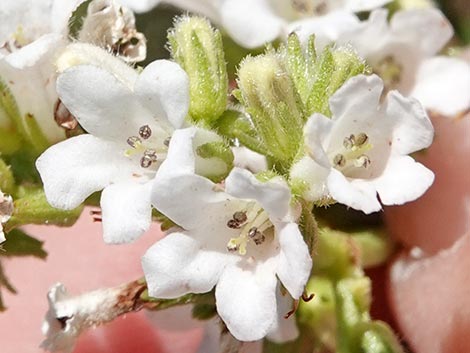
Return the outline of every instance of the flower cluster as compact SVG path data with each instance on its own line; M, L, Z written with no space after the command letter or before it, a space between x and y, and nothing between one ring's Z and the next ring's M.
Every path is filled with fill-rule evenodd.
M237 341L255 341L266 337L280 343L297 337L296 321L286 313L307 297L305 289L311 275L319 232L311 210L336 203L370 214L381 210L384 205L400 205L418 198L432 185L435 174L409 155L430 146L435 132L425 109L453 115L467 108L470 98L462 72L468 71L468 64L461 59L435 56L452 36L452 28L438 9L402 10L394 13L389 23L387 10L377 9L388 0L340 1L231 1L168 2L209 17L240 45L250 49L278 39L278 48L268 47L263 54L246 57L240 64L235 78L227 73L221 33L202 17L180 16L168 34L171 59L153 60L141 68L129 65L146 58L146 37L137 30L133 10L148 11L159 1L122 1L129 9L111 0L96 0L80 5L87 10L72 41L68 21L81 1L50 1L46 7L34 2L29 12L21 12L27 1L0 4L1 13L18 15L0 19L0 87L5 98L0 101L0 135L17 134L35 150L35 164L43 184L44 195L51 207L71 211L99 195L100 211L94 215L102 223L104 242L112 244L131 243L147 231L154 219L160 221L165 236L143 254L142 265L149 297L167 299L213 292L217 314ZM49 297L51 307L44 327L48 337L45 346L53 350L69 350L82 327L78 313L93 310L92 303L76 313L58 313L75 301L67 298L62 286L55 286ZM13 212L12 198L0 192L0 222L7 222ZM368 19L361 22L354 12L371 11ZM347 276L363 276L362 270L357 268Z

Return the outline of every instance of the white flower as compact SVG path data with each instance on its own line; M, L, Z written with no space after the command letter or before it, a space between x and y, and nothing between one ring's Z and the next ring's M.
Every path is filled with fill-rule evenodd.
M321 26L326 23L320 18L325 15L330 14L336 25L330 27L331 32L337 30L333 27L345 28L352 23L346 13L370 10L389 2L389 0L323 0L319 1L303 0L226 0L220 2L221 23L224 28L233 39L242 46L250 48L258 47L266 43L285 36L299 27L306 26Z
M247 170L234 168L225 181L225 190L205 178L195 174L195 158L191 140L196 134L194 128L176 131L170 144L169 155L159 170L152 189L152 201L155 207L184 229L174 231L149 249L142 260L150 295L160 298L175 298L187 293L202 293L210 291L214 286L218 313L232 334L239 340L246 341L261 339L278 326L278 311L276 293L278 278L293 298L299 298L302 294L312 265L308 250L292 214L289 189L284 181L275 179L264 183L259 181Z
M150 182L154 177L157 169L166 156L168 140L175 129L182 125L189 108L189 84L187 75L176 63L165 60L154 61L139 74L117 59L103 58L106 68L115 70L110 72L101 67L89 65L80 65L72 67L60 75L57 81L57 90L62 101L89 134L74 137L51 147L38 158L36 165L42 178L47 199L55 207L65 209L75 208L94 192L104 189L101 198L104 240L109 243L119 243L132 241L146 231L151 223Z
M145 36L141 33L137 32L135 24L135 17L130 9L119 5L114 0L93 0L88 6L87 11L87 15L84 19L79 35L78 39L83 42L90 43L99 46L119 55L119 57L127 62L136 62L143 61L146 57L146 41Z
M55 142L64 138L64 131L54 121L54 108L57 98L54 86L56 74L53 64L54 57L60 49L65 46L68 20L73 10L82 0L20 0L16 1L1 1L0 6L0 79L11 91L16 100L20 115L17 123L17 128L25 131L25 135L29 135L28 119L35 118L40 122L41 131L49 142Z
M14 208L13 204L13 200L11 196L4 194L0 189L0 243L4 242L6 240L2 224L8 221L10 218L13 212Z
M420 9L416 10L400 11L394 14L389 23L387 18L388 14L386 10L377 10L372 12L368 20L352 27L349 31L344 31L335 38L330 38L340 44L350 44L355 48L360 56L364 57L378 75L383 78L387 90L396 89L406 96L412 96L421 101L425 107L447 115L454 115L470 107L470 65L460 59L441 56L434 56L440 51L453 35L453 30L451 25L440 11L436 9Z
M433 182L434 174L407 155L427 147L431 144L433 137L433 126L419 102L412 98L405 98L395 91L389 92L383 104L379 104L383 88L383 81L377 75L367 76L360 75L348 80L330 99L330 108L333 115L331 119L319 114L314 114L308 121L304 129L305 140L307 155L294 165L291 171L292 178L306 183L305 197L311 200L317 200L330 196L339 202L366 213L378 211L382 208L376 194L384 205L402 204L420 197Z

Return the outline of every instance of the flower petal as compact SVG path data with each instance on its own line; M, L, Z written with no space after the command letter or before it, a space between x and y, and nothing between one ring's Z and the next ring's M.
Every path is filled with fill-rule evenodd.
M355 28L359 26L360 22L356 15L343 11L334 11L323 16L317 17L313 17L293 22L288 25L288 33L296 32L301 42L306 42L310 36L310 35L315 34L315 47L317 52L321 52L325 46L341 37L343 33L352 31Z
M439 9L428 8L426 9L417 9L397 12L392 18L390 22L390 28L396 38L406 38L408 42L413 43L419 47L424 56L432 56L442 49L445 44L450 40L453 34L453 30L451 25Z
M329 174L330 168L326 168L317 163L311 158L306 156L292 166L290 173L290 178L293 183L299 181L302 189L305 185L305 189L302 192L302 196L310 201L315 201L327 196L328 196L328 190L326 185L326 181Z
M396 91L391 91L387 96L387 102L385 107L387 119L393 120L394 127L392 141L392 150L397 152L402 155L406 155L430 146L434 136L434 129L430 120L419 101L413 98L406 98Z
M20 69L32 67L66 42L61 35L50 33L42 36L33 42L10 54L5 57L5 61L15 68Z
M232 151L234 156L234 166L241 168L246 169L254 173L265 171L268 169L267 161L265 156L249 149L245 147L241 146L242 147L232 147Z
M188 293L204 293L210 291L218 281L221 273L224 269L228 256L216 251L206 251L201 243L184 233L175 232L162 239L152 246L145 254L142 259L142 264L149 290L149 295L160 298L175 298Z
M276 319L271 327L267 336L269 340L278 343L282 343L293 340L297 338L299 333L296 323L295 316L291 315L289 318L285 318L285 316L288 312L292 310L293 304L293 300L287 292L282 292L279 283L276 290L277 315Z
M309 156L319 164L325 168L330 168L330 163L324 149L328 144L328 138L334 126L333 120L328 118L321 114L315 113L308 120L304 128L304 134L305 142L309 150Z
M383 87L383 81L376 75L364 76L366 75L359 75L351 78L339 89L334 94L330 99L330 107L334 120L338 120L342 117L354 118L359 120L367 118L369 114L365 114L368 112L376 112Z
M111 183L129 179L134 172L139 172L139 168L123 155L119 153L119 148L116 144L99 139L91 135L80 135L54 145L45 151L36 161L36 166L42 178L47 199L52 206L63 209L73 209L82 203L92 193L102 189Z
M381 206L377 198L376 191L372 182L368 182L360 179L348 180L345 176L335 169L331 169L327 182L329 191L332 197L338 202L351 207L357 210L360 210L367 214L381 210Z
M374 9L391 2L393 0L347 0L344 6L345 8L346 9L354 12L367 11Z
M155 121L148 111L139 103L131 89L127 87L112 74L100 68L89 65L81 65L69 68L57 78L57 90L63 103L78 120L85 130L95 136L107 139L122 140L123 144L129 136L136 135L140 127L144 125L155 126Z
M304 240L296 223L284 223L276 226L276 234L279 240L280 247L279 260L277 275L284 286L289 292L294 299L298 299L302 294L309 277L312 266L312 260L309 253L309 250Z
M418 198L423 195L426 190L431 186L434 180L434 173L421 164L416 162L410 156L396 156L390 158L388 164L380 177L374 180L374 184L380 197L381 202L385 205L400 205Z
M139 76L135 84L134 90L140 101L147 108L154 114L154 118L161 122L165 123L169 122L175 128L181 127L188 112L189 108L189 79L185 71L177 64L168 60L157 60L148 65Z
M470 108L470 65L465 61L460 59L441 56L437 56L424 61L419 68L416 79L416 83L411 95L416 98L428 109L434 110L442 114L452 117L457 114Z
M151 196L152 203L156 209L164 214L177 224L187 230L198 229L203 223L209 227L219 223L219 218L224 217L229 212L230 202L228 202L230 196L223 192L216 190L216 185L208 179L194 174L181 174L170 178L162 178L156 177L152 187Z
M289 210L289 203L291 195L289 189L284 181L271 180L267 182L262 182L256 179L255 175L244 169L238 168L234 168L226 179L225 182L225 188L227 193L238 198L257 200L270 216L279 219L281 219L286 216Z
M150 197L151 182L143 184L129 181L110 185L104 189L101 198L102 219L103 227L103 236L106 243L114 244L127 243L132 242L150 228L152 212Z
M247 48L252 48L259 47L268 42L272 41L282 34L286 22L273 13L270 4L265 0L227 0L222 2L220 10L222 24L224 28L233 39L239 44Z
M227 326L232 335L237 339L241 341L252 341L260 339L266 336L276 319L276 298L275 294L277 282L276 275L273 273L274 265L270 260L263 262L257 261L250 264L245 261L241 265L235 264L227 266L223 272L216 287L215 295L218 314Z

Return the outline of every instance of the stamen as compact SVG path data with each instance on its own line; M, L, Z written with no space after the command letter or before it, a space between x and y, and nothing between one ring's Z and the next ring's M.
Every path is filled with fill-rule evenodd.
M338 154L334 157L333 162L335 166L337 166L342 167L346 165L346 159L343 154Z
M127 142L127 144L133 148L137 148L142 142L140 138L136 136L132 136L128 138L126 142Z
M244 224L247 220L247 216L246 212L240 211L238 211L233 214L233 220L234 220L242 224L243 222Z
M366 134L362 132L358 134L355 140L355 145L358 147L360 147L367 143L369 139L367 134Z
M234 219L231 219L227 222L227 226L232 229L237 229L241 228L241 226L242 224Z
M171 140L171 137L167 137L163 142L163 143L166 147L170 147L169 146Z
M157 161L157 155L155 150L151 149L146 149L148 150L145 150L144 154L140 161L140 164L142 168L147 168L151 166L151 164Z
M239 250L239 246L238 244L234 244L234 243L230 241L227 245L227 250L230 252L235 252Z
M139 132L139 136L144 139L148 139L151 136L152 132L151 128L147 125L143 125L145 126L140 127Z
M345 137L343 141L343 146L347 149L351 149L356 143L356 139L354 134L352 134L348 137Z
M366 155L362 155L355 160L354 161L354 166L359 167L367 168L371 163L370 158Z

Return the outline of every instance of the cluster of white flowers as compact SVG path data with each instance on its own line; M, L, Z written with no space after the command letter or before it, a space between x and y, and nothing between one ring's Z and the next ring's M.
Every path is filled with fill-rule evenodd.
M435 56L452 36L452 27L436 8L395 12L389 23L387 10L379 9L387 0L287 1L245 0L165 1L182 8L206 15L225 30L240 45L253 48L296 32L303 43L314 33L317 50L335 42L355 51L368 62L374 74L353 76L329 98L330 117L317 112L306 118L298 133L303 137L295 158L283 173L274 170L265 157L248 149L239 140L231 144L218 131L187 118L192 103L190 75L174 60L156 60L137 70L127 64L145 59L145 37L136 30L133 12L109 0L91 1L78 41L72 43L67 36L69 17L81 1L3 1L0 6L0 78L15 97L20 116L18 123L34 139L28 119L36 116L41 132L52 145L41 154L36 162L49 203L56 208L74 209L95 192L102 191L100 204L104 241L112 244L132 242L148 230L156 211L174 224L143 256L142 264L150 295L157 298L176 298L189 293L206 293L214 289L218 314L234 337L242 341L255 341L267 336L279 342L294 339L297 333L294 319L283 319L293 302L302 297L312 268L311 254L300 225L302 203L337 202L366 213L380 211L383 205L398 205L419 198L433 182L434 174L408 155L430 146L434 133L426 108L450 115L468 108L470 99L469 66L462 59ZM87 133L65 139L64 129L56 124L58 106ZM233 164L216 155L202 156L201 147L228 145ZM140 13L157 5L159 1L122 0L122 4ZM46 344L51 349L65 349L56 331ZM10 201L0 192L1 222L8 220L2 205ZM354 12L371 10L369 18L361 22ZM293 184L302 186L300 193L292 191ZM222 174L222 181L209 177Z

